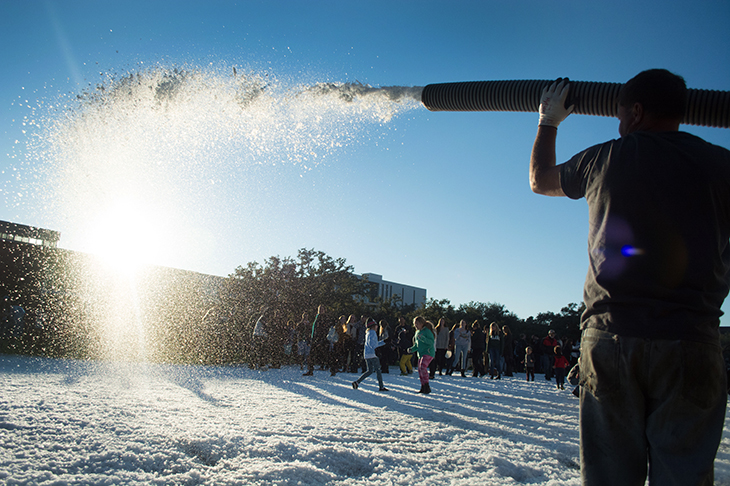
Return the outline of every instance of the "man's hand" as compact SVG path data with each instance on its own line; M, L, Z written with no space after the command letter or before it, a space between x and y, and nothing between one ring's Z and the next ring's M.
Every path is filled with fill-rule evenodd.
M574 109L573 105L565 109L565 102L570 88L568 80L560 78L543 90L541 97L539 126L531 154L530 165L530 181L531 189L536 193L551 196L565 196L560 180L560 166L556 166L556 154L555 150L558 126Z
M548 87L544 88L542 92L539 110L539 126L549 126L557 128L562 121L574 110L574 104L565 109L565 102L567 98L570 86L566 79L559 78Z

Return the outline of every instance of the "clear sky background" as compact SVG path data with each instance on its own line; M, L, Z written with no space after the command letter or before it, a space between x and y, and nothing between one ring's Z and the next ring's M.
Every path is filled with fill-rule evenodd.
M231 274L237 266L273 256L295 256L300 247L314 248L348 261L358 273L375 272L389 280L426 288L430 298L448 299L455 305L472 301L500 303L523 319L581 300L586 267L587 208L585 202L532 195L526 171L537 122L536 113L432 113L423 108L404 110L388 121L351 123L349 113L337 113L329 127L337 134L343 125L342 147L323 150L326 156L304 161L300 153L289 160L280 153L302 149L282 141L276 153L237 154L240 160L217 165L210 160L198 168L198 180L176 179L175 171L152 174L143 152L139 160L119 162L135 169L134 177L123 171L104 177L92 167L88 183L71 182L95 189L66 192L78 196L75 205L53 203L55 191L69 191L46 179L56 164L42 134L74 104L74 97L115 76L156 68L248 73L284 88L321 82L358 82L376 86L413 86L456 81L569 78L581 81L623 82L645 68L664 67L684 76L690 88L730 90L730 4L726 1L442 1L136 1L0 1L0 160L2 200L0 219L61 231L61 247L91 252L89 227L136 217L140 225L127 227L125 237L159 246L154 263L219 275ZM573 115L561 125L558 140L559 162L586 147L618 136L616 119ZM730 130L686 126L685 130L730 148ZM161 185L154 203L122 188L146 185ZM132 120L121 136L138 152L161 149L136 143ZM177 138L177 152L196 142L186 131ZM191 207L176 211L181 191L188 191ZM111 194L126 201L114 213ZM153 234L165 234L161 243Z

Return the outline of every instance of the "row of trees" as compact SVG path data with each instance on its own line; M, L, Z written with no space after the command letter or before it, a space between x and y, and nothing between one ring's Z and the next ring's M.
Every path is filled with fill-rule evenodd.
M575 342L579 337L579 323L583 305L569 304L558 313L546 312L523 321L500 304L473 302L456 307L446 299L430 299L422 306L404 305L398 296L388 299L374 296L369 281L358 277L344 259L335 259L320 251L301 248L295 258L271 257L262 264L253 262L244 267L239 267L226 280L220 293L221 299L214 309L208 311L207 318L211 323L203 333L208 336L225 336L224 340L235 345L227 350L220 342L204 347L216 354L203 357L204 362L230 362L249 361L248 343L255 323L264 306L276 316L270 319L270 324L279 326L298 322L305 311L312 321L318 305L325 305L331 315L364 315L389 322L394 329L399 317L404 317L410 322L417 314L435 322L443 316L451 326L463 319L470 323L477 320L483 324L496 323L509 326L516 335L520 334L544 336L549 328L555 329L559 336L566 336ZM242 339L231 339L231 326L242 333Z
M301 248L295 257L271 257L262 263L252 262L237 268L226 279L158 267L148 268L135 279L133 289L102 273L82 254L53 249L15 249L3 251L5 256L14 258L4 262L3 285L15 302L26 309L26 331L22 337L3 335L0 350L59 357L148 359L153 361L213 364L244 363L250 361L250 343L254 325L263 307L269 308L270 326L285 326L289 321L298 322L305 311L311 323L318 305L325 305L331 315L366 315L395 325L400 316L410 320L420 314L435 322L443 316L451 326L462 319L510 326L514 334L543 335L551 328L575 341L579 336L579 322L582 306L570 303L558 313L547 312L522 320L500 304L473 302L456 307L446 299L429 299L423 306L403 305L399 298L383 299L374 296L370 282L354 275L354 269L341 258L333 258L321 251ZM23 254L27 264L17 265L19 254Z

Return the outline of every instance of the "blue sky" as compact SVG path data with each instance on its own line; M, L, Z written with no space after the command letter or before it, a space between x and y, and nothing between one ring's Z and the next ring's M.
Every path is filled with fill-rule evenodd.
M84 199L84 190L61 189L79 197L74 206L49 203L37 193L54 191L42 180L54 164L40 138L78 94L109 78L156 67L247 72L289 87L323 82L359 82L376 86L415 86L452 81L546 79L564 76L583 81L623 82L645 68L663 67L683 75L691 88L730 90L730 4L725 1L597 1L593 2L495 1L392 1L351 2L333 1L75 1L53 2L0 0L0 61L3 77L0 87L0 183L4 204L0 209L0 219L59 230L62 247L88 251L88 229L77 215L105 205L98 198ZM166 199L160 190L154 203L170 211L143 231L166 232L157 263L219 275L231 273L236 266L273 256L295 256L298 248L314 248L347 260L357 273L374 272L389 280L427 288L429 297L448 299L456 305L470 301L497 302L523 318L580 301L586 266L587 209L585 202L532 195L527 182L528 159L537 124L536 113L432 113L420 107L402 111L389 121L351 124L345 112L332 121L348 127L343 145L310 163L260 155L252 165L240 161L197 172L201 178L177 183L175 173L166 178L177 198ZM560 126L557 157L561 162L583 148L618 136L615 119L573 115ZM135 166L143 178L94 179L102 194L144 182L145 166ZM712 142L730 148L730 129L682 127ZM148 203L129 194L123 203L145 213ZM175 212L184 188L195 208ZM282 142L281 151L298 150ZM211 193L208 182L222 189ZM194 140L181 139L179 149Z

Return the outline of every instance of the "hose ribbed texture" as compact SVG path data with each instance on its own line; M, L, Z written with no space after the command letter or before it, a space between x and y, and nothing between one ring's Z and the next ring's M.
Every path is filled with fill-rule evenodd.
M433 84L425 86L422 93L422 102L430 111L491 111L538 112L541 93L544 87L552 83L552 80L512 80L510 81L483 81ZM688 104L683 124L724 128L730 128L730 92L710 90L688 89ZM619 83L589 82L571 81L570 101L575 105L574 113L589 115L613 117L617 116L617 100L619 91L623 85Z

